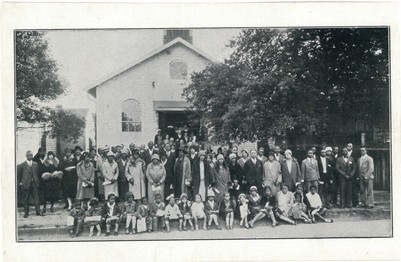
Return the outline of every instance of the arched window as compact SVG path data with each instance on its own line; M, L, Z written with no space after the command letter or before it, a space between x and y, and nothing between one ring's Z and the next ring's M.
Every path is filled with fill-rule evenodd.
M175 79L179 80L186 79L188 72L188 67L186 62L179 60L175 60L170 63L170 75L171 79Z
M137 100L132 99L128 99L122 103L122 132L141 132L142 127L141 116L141 110L140 105Z

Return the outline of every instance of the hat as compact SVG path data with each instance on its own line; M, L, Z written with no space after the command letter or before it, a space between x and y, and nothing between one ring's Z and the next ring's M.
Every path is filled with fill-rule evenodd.
M206 152L203 150L201 150L198 155L200 156L198 157L202 156L206 156Z
M252 190L257 191L257 187L255 186L251 186L250 189L250 191L254 191Z
M152 162L155 158L156 159L160 161L160 158L158 154L153 154L151 158Z
M290 153L292 156L292 151L290 149L286 149L288 150L285 150L285 154Z
M246 198L246 195L243 193L242 193L238 196L238 200L239 199L242 197Z
M139 149L136 148L132 150L132 155L137 154L139 155L140 153L139 154Z
M106 146L102 148L101 149L102 153L107 152L111 151L109 150L111 149L107 146Z
M182 193L180 197L180 199L181 201L184 197L188 199L188 197L186 193Z
M129 197L133 197L133 199L135 199L134 194L130 191L128 191L125 196L126 201Z
M76 145L74 149L74 151L78 150L83 151L83 149L78 145Z
M326 149L324 150L329 151L333 151L332 147L326 147Z
M91 155L89 153L85 151L85 153L84 151L82 155L84 159L86 157L89 156Z
M166 199L168 202L170 199L174 199L174 194L169 195Z
M113 195L115 197L116 196L114 192L110 192L107 196L108 201Z
M107 153L107 157L111 156L115 157L115 154L111 151L110 151Z
M269 151L268 156L274 156L275 153L273 151Z
M124 154L129 155L130 152L128 148L124 147L121 152L121 154Z
M89 204L92 205L97 204L99 202L98 198L94 197L92 199L91 197Z
M213 190L212 189L208 189L207 196L208 197L215 197L215 194Z
M184 146L180 146L178 150L178 152L180 151L184 151L182 152L186 153L186 150Z
M231 159L236 158L236 154L232 153L229 155L229 159Z
M221 154L220 153L217 157L217 161L220 161L218 160L223 159L224 161L224 156Z

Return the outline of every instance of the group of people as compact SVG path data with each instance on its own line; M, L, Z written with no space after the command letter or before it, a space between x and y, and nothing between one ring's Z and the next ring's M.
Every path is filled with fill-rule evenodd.
M238 151L238 147L234 145L230 148L222 146L215 153L210 146L201 146L192 140L188 141L160 138L157 133L154 141L149 141L147 147L132 144L128 146L120 145L111 148L107 146L85 152L77 145L73 150L67 149L63 158L59 161L53 152L46 153L41 148L35 158L30 150L26 154L27 160L18 166L18 180L24 204L24 218L29 216L29 200L32 196L37 216L46 213L46 204L50 202L50 211L54 211L54 203L60 198L64 199L70 215L68 221L71 236L79 235L84 223L90 225L90 237L96 227L100 235L100 226L103 222L106 226L106 236L110 235L111 225L115 225L114 234L118 234L118 225L124 220L127 234L136 232L169 231L171 221L177 220L179 230L186 230L188 225L193 229L210 229L214 223L221 230L220 219L224 220L227 229L232 229L234 220L238 218L241 227L252 228L255 222L264 218L270 218L272 227L277 226L279 220L296 226L298 220L302 220L306 223L314 223L316 218L328 223L333 221L323 217L326 210L334 206L342 207L373 207L373 159L367 155L366 148L360 148L360 158L356 158L352 144L348 144L340 153L338 147L328 147L321 149L318 156L315 147L308 150L306 158L300 162L292 156L292 151L288 149L281 155L281 149L277 146L265 156L264 148ZM39 195L43 195L43 210L39 206Z

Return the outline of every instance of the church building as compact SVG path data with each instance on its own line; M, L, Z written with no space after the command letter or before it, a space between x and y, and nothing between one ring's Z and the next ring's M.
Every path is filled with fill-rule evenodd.
M183 88L189 84L191 73L201 71L215 60L198 48L193 45L192 30L164 30L164 45L151 52L140 59L107 76L87 89L88 94L96 101L96 142L97 146L122 144L127 145L133 142L137 145L153 140L158 129L165 130L170 125L176 129L183 128L200 128L199 120L189 119L190 114L188 110L190 106L182 95Z

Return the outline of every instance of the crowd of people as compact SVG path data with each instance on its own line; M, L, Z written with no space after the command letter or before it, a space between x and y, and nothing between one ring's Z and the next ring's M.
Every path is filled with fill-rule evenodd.
M78 145L73 149L66 149L63 157L59 160L53 152L46 152L41 148L34 157L31 151L26 152L26 160L17 167L17 180L24 207L24 218L29 217L29 204L31 198L35 206L36 214L42 216L47 212L47 204L50 204L49 212L54 212L54 203L60 199L65 201L69 214L67 223L71 236L78 236L84 225L90 226L90 237L97 229L97 235L101 235L101 224L106 227L105 235L109 236L114 225L114 234L118 235L119 225L124 222L126 234L159 231L169 232L171 223L177 221L179 230L208 230L214 227L221 229L221 219L227 230L233 229L235 219L239 220L241 227L252 228L257 221L267 219L272 227L276 227L280 222L295 225L300 221L307 223L314 223L318 220L329 223L334 221L324 217L325 212L332 207L347 208L356 207L373 208L373 160L367 153L366 148L362 147L358 159L351 143L339 151L339 147L326 147L317 152L316 147L310 147L304 160L300 161L294 158L291 149L282 150L277 146L266 154L264 148L238 151L237 145L219 147L215 153L210 145L199 144L193 139L184 140L164 137L159 133L146 145L137 146L133 143L128 146L120 145L111 147L107 146L85 152Z

